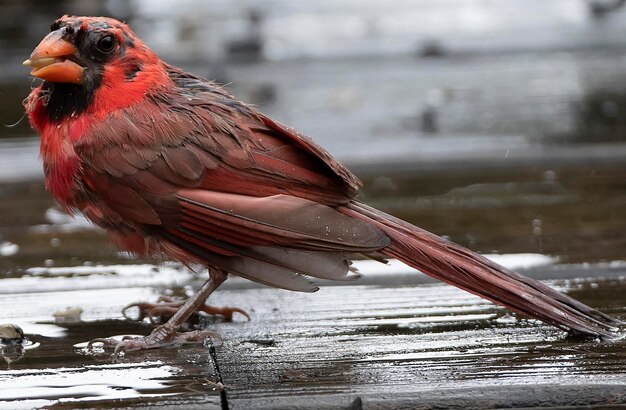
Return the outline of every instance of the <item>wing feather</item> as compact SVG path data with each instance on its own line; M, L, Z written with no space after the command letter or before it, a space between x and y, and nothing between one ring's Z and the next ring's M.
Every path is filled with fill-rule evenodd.
M185 179L192 181L198 180L202 175L204 171L204 165L194 153L185 146L179 146L175 147L169 147L163 150L163 157L166 163L172 172Z
M367 252L380 249L388 244L388 239L382 232L371 225L354 218L347 217L333 208L304 199L287 195L276 195L268 197L254 197L195 189L185 189L178 192L178 197L184 210L200 219L217 220L221 222L224 230L229 230L230 225L234 230L243 229L250 234L265 233L271 234L274 241L278 244L293 247L301 247L305 249L338 249L355 252Z

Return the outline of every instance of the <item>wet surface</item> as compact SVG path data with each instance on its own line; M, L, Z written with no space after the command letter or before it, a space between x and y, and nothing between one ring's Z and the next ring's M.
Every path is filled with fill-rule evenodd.
M368 408L392 407L496 407L512 403L523 405L626 404L626 345L624 341L607 342L567 340L565 332L514 315L476 297L442 284L324 286L316 294L303 294L234 283L212 296L212 304L238 306L251 313L252 322L237 316L233 322L207 318L205 323L225 340L216 353L231 408L289 408L314 406L324 408L346 407L358 396ZM141 300L155 301L158 296L177 286L173 278L196 288L200 280L171 266L155 270L143 265L113 268L76 277L77 269L58 268L41 277L38 269L28 275L42 278L36 284L18 289L6 287L0 300L0 321L18 323L36 348L26 350L20 359L3 365L0 371L0 406L4 408L28 408L51 405L55 408L79 408L120 404L187 408L191 406L220 407L220 399L215 383L217 375L207 347L193 346L128 353L120 358L109 355L87 355L85 349L73 346L93 338L126 334L146 334L151 329L146 325L124 321L119 311L124 304ZM612 315L625 319L626 266L615 265L600 279L551 280L547 282ZM80 321L56 324L51 313L77 305L83 310ZM549 264L533 268L549 277L558 271L559 265ZM586 272L593 276L596 267L587 265ZM133 281L129 281L131 272L138 272ZM387 273L392 280L398 270ZM516 264L532 256L522 256ZM372 268L365 263L364 272Z
M251 322L237 314L232 322L208 318L203 324L224 338L216 353L230 408L346 408L360 401L366 408L475 408L595 405L626 405L626 345L624 341L603 342L568 339L564 332L513 314L469 294L435 282L396 263L388 267L369 261L358 261L363 279L347 286L324 286L314 295L258 287L244 280L231 280L210 299L215 306L237 306L252 314ZM205 276L169 263L159 266L131 259L108 243L106 236L80 218L72 219L56 209L38 181L1 185L0 323L16 323L26 332L25 350L4 349L5 364L0 367L0 408L144 406L186 408L218 408L222 405L214 363L206 346L188 346L133 353L120 357L87 354L83 343L100 336L148 334L151 326L125 321L120 311L127 303L156 300L162 295L183 297L199 287ZM622 166L611 163L588 168L550 167L474 170L464 173L432 170L418 174L388 173L386 177L363 175L366 185L364 200L485 253L512 254L491 256L503 264L540 279L609 314L626 319L626 264L623 257L624 197Z

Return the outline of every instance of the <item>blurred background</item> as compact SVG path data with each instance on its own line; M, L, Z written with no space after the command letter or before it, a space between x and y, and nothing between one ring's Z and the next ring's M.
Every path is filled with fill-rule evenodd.
M35 82L21 63L61 14L106 15L126 20L140 37L167 61L228 86L233 94L317 140L364 180L362 200L478 251L501 253L533 252L554 256L565 262L593 262L624 259L626 220L626 8L623 0L395 0L294 1L290 0L186 0L173 2L150 0L0 1L0 190L0 276L9 277L33 266L60 266L124 262L129 259L107 242L105 235L79 218L71 219L58 210L43 187L37 140L23 116L22 102Z

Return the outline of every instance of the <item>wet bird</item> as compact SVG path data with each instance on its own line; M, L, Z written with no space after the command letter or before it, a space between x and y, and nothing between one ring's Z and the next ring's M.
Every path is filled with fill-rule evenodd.
M619 330L620 322L541 283L511 271L467 249L364 204L357 199L361 181L309 138L242 103L217 84L164 62L134 34L127 25L112 18L64 16L53 22L50 31L23 64L32 67L32 75L44 80L24 102L31 126L41 134L41 152L47 189L67 212L81 212L98 226L105 228L120 247L136 254L172 258L187 264L198 263L208 267L209 279L197 293L178 308L169 320L144 338L106 342L117 350L152 348L173 342L193 341L206 336L201 332L179 332L182 324L230 274L283 289L313 293L317 288L309 278L348 280L355 276L350 270L349 255L361 254L381 260L379 254L400 260L422 272L499 304L559 327L593 337L611 337Z

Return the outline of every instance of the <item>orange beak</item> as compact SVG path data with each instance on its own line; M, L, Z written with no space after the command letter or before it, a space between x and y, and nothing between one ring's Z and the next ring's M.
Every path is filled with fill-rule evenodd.
M67 58L76 54L77 50L75 46L69 42L61 38L62 32L58 30L48 34L34 50L29 59L23 62L23 65L32 67L31 75L50 82L70 83L79 84L82 82L84 68Z

